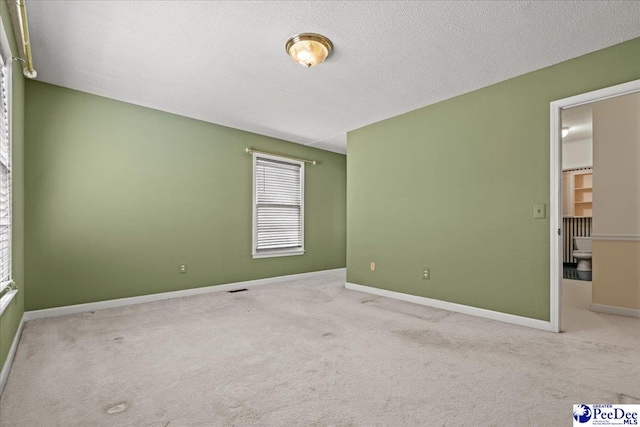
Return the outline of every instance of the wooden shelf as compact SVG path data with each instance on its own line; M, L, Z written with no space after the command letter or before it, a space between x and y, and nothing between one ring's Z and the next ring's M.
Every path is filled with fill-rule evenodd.
M592 207L593 173L592 169L586 169L582 170L570 171L563 172L563 217L585 218L592 217Z

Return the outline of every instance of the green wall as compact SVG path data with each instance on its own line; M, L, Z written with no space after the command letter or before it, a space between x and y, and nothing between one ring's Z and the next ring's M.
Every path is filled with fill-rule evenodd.
M13 209L13 232L12 261L13 277L19 289L18 293L0 318L0 368L4 366L9 350L19 326L24 310L25 287L24 270L24 104L25 81L20 63L14 62L12 72L12 137ZM18 56L9 13L7 3L3 1L0 4L0 13L11 47L14 56Z
M556 100L640 78L640 38L512 79L353 131L348 134L347 235L347 281L354 283L548 321L550 308L549 285L550 262L549 219L533 219L533 203L549 203L549 166L550 102ZM423 267L431 267L431 280L422 280ZM370 261L376 261L376 271L369 271Z
M346 158L342 155L166 113L39 82L28 81L26 88L26 222L26 267L27 275L26 310L33 310L277 276L346 267ZM320 164L306 167L305 212L305 255L260 259L251 258L252 202L252 160L242 149L246 147L317 160ZM188 263L188 273L178 274L180 262Z

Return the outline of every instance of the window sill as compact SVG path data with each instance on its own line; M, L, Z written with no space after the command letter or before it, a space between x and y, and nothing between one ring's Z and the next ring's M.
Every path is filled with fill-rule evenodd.
M267 258L276 257L289 256L304 255L305 251L303 250L273 250L265 252L257 253L253 253L252 256L254 259L261 258Z
M19 290L15 289L8 292L3 296L0 299L0 316L3 316L2 315L13 299L18 292L18 291Z

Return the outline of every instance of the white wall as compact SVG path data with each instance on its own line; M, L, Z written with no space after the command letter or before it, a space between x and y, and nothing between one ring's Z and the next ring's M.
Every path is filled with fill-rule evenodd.
M593 107L594 171L593 178L593 234L603 234L640 235L640 93L612 98L595 103Z
M634 310L640 317L640 116L640 94L636 93L597 102L593 107L594 172L593 177L593 261L592 300L594 304L618 307ZM612 239L608 235L624 236L630 240L622 241Z
M562 154L563 170L583 168L593 166L593 147L592 138L580 140L577 141L563 142L562 147Z

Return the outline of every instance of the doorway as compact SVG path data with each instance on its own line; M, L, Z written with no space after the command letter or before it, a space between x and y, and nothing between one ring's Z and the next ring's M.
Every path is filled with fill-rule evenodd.
M592 254L591 237L593 218L593 143L592 111L594 102L577 106L563 109L561 115L562 137L563 213L562 225L563 247L562 259L563 265L563 279L574 281L590 286L592 276L591 259ZM584 286L585 292L588 286Z
M562 111L570 108L605 100L607 99L640 92L640 80L630 82L551 102L550 169L550 244L550 322L551 330L555 332L561 332L563 262L564 237L563 232L563 190L562 145Z

